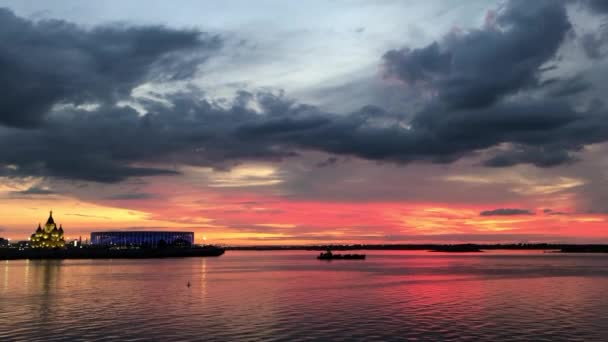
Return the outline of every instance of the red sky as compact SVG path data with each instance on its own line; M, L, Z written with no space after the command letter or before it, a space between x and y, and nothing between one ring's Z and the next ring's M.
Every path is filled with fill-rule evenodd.
M26 238L39 222L44 222L48 210L53 210L56 221L62 223L68 237L87 236L93 230L141 229L170 229L194 231L197 243L209 242L233 245L274 244L355 243L490 242L607 242L606 215L587 211L585 179L564 175L552 176L545 172L526 167L503 170L487 170L466 162L442 169L432 165L392 166L351 159L339 162L333 168L317 167L311 161L322 157L311 153L297 162L283 163L252 163L240 165L230 171L215 171L204 168L183 168L179 176L152 177L125 184L84 186L60 181L48 183L35 179L25 182L15 181L4 187L3 214L3 235L17 239ZM17 191L31 188L35 182L46 184L63 193L37 195L18 195ZM516 209L529 211L518 215L480 215L496 209ZM304 185L302 179L315 179ZM345 175L337 180L335 174Z
M608 242L608 104L605 99L608 52L608 10L597 1L507 0L449 2L445 1L309 1L274 7L241 0L229 5L189 2L178 16L169 16L166 2L145 2L145 11L127 11L124 2L91 2L75 7L55 2L4 1L0 10L0 210L0 236L25 240L52 210L69 238L86 237L92 231L137 229L195 231L196 241L233 245L344 243L494 242Z

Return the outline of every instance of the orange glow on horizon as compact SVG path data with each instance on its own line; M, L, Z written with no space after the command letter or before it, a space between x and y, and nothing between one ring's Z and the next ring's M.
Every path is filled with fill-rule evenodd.
M558 216L544 213L542 208L534 208L535 215L481 216L479 212L494 208L517 208L515 203L495 203L484 205L461 205L425 202L331 202L292 200L270 195L234 193L229 194L208 192L203 194L185 191L167 198L123 201L109 200L86 202L66 196L5 200L2 207L4 224L2 235L15 239L26 239L40 222L46 220L49 210L53 210L56 221L64 226L66 238L88 237L91 231L127 229L172 230L195 231L195 242L234 245L313 244L330 243L378 243L473 242L481 235L488 242L488 236L495 236L494 242L543 241L543 235L552 241L556 239L608 240L608 235L605 230L606 216L598 214L563 214L571 211L565 206Z

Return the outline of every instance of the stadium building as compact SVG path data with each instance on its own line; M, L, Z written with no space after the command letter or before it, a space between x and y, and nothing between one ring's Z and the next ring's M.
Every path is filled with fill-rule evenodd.
M172 246L190 246L194 244L194 232L164 231L105 231L103 232L91 232L91 244L99 246L134 246L149 247Z

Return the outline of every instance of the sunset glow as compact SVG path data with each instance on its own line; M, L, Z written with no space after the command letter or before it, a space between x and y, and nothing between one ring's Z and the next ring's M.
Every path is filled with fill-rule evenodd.
M180 16L167 16L168 5L156 2L145 11L129 11L126 4L71 6L0 0L0 33L0 71L6 91L0 102L0 237L25 240L52 209L69 238L85 237L95 230L182 230L195 232L195 242L228 245L275 245L279 244L469 242L498 243L543 242L608 243L608 109L603 98L608 36L604 8L588 0L565 2L538 1L531 5L514 0L449 4L441 1L413 2L407 6L394 2L341 4L349 8L348 15L334 2L272 8L238 2L240 7L191 2Z

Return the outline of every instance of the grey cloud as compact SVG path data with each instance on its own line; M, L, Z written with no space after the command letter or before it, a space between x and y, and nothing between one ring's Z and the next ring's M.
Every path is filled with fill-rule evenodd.
M484 163L488 166L501 167L524 163L547 167L576 161L575 153L587 145L608 140L608 111L599 102L586 108L568 103L568 95L585 91L587 85L580 79L557 79L545 84L537 82L543 63L552 59L569 26L561 2L513 0L497 19L503 30L484 28L425 48L396 54L393 66L397 76L439 86L440 100L429 102L418 112L397 114L372 106L341 114L326 112L317 107L298 103L280 93L240 91L234 101L213 102L196 89L169 95L158 95L163 101L137 100L147 113L142 115L132 108L117 106L114 101L140 82L152 78L185 77L166 56L179 57L183 51L216 49L217 39L194 31L178 31L159 27L82 29L61 21L27 22L4 10L5 19L0 26L20 28L43 48L52 47L48 54L50 63L44 63L37 54L25 65L13 57L4 63L2 52L36 49L12 36L0 54L0 68L18 65L16 77L28 81L40 80L41 89L52 88L62 92L43 101L25 101L34 97L29 88L12 79L6 85L10 100L0 99L1 122L15 126L36 126L27 130L16 127L2 127L0 131L0 174L15 177L30 175L112 183L135 177L177 174L179 169L165 165L196 165L225 169L245 160L281 160L305 150L319 151L342 156L356 156L364 159L402 163L417 161L449 163L476 152L508 143L512 148L497 153ZM59 56L84 55L96 68L72 67L83 63L68 58L69 65L53 64ZM512 93L534 84L547 91L530 96L507 97ZM73 105L90 99L100 100L97 108L86 110ZM23 105L25 116L12 116L16 104ZM449 97L460 91L466 105ZM73 106L52 106L67 101ZM89 78L92 83L81 86L82 80ZM113 59L119 60L116 65L108 62ZM103 50L115 45L117 49Z
M480 216L501 216L522 215L534 215L534 213L528 210L523 209L507 208L498 208L500 209L496 209L484 211L480 212Z
M532 164L539 167L551 167L559 165L572 163L578 161L578 158L572 152L560 147L556 147L554 148L542 146L538 147L534 146L519 146L497 153L492 157L484 162L484 165L492 167L506 167L521 164Z
M187 78L195 72L197 64L220 45L221 39L193 30L179 30L158 26L128 26L124 25L104 26L85 29L65 21L57 20L32 21L18 17L9 10L0 8L0 82L2 89L0 100L0 124L18 127L39 127L45 116L54 105L67 103L78 104L90 102L114 102L129 95L133 88L147 81L170 80Z
M56 192L48 189L41 188L36 186L33 186L25 190L13 192L13 194L22 195L49 195L56 194Z
M319 167L328 167L333 165L337 163L338 162L338 158L336 157L328 157L328 158L322 161L316 163L316 166Z
M118 194L107 197L107 199L114 200L134 200L149 199L154 197L153 195L146 193L142 193L135 192L131 193L126 193Z
M584 51L589 58L595 60L603 58L606 56L606 47L608 44L608 21L604 18L599 29L595 32L588 32L579 37L579 41ZM608 2L604 0L582 0L583 4L587 6L592 12L602 15L608 14Z
M142 116L130 107L103 106L92 112L75 109L52 114L44 128L33 130L11 129L0 134L0 159L6 165L17 166L3 169L5 175L34 175L117 183L129 177L177 174L177 170L154 167L154 165L198 165L224 169L244 160L278 160L295 155L299 150L312 150L373 160L403 163L421 160L443 163L450 162L468 154L506 142L514 142L514 150L504 152L486 163L490 166L507 166L519 163L530 163L540 166L552 166L575 160L570 152L579 150L583 145L608 140L607 113L601 105L579 113L564 102L556 101L505 102L483 109L448 111L441 104L418 113L407 126L398 117L374 107L366 107L353 113L341 115L324 112L315 107L297 104L281 96L264 93L243 95L228 106L198 99L196 93L181 93L165 98L171 105L153 102L144 104L148 113ZM256 106L249 106L247 101L255 101Z
M244 141L240 138L239 127L268 117L277 116L281 105L289 106L288 101L279 98L272 100L269 94L254 96L264 110L265 115L261 115L241 105L238 98L231 108L227 109L205 100L198 100L199 93L173 95L167 99L172 105L150 102L144 104L149 113L142 116L132 108L106 105L90 111L73 108L51 113L43 127L34 130L6 129L0 133L0 160L5 167L0 172L6 176L34 175L112 183L135 177L178 174L176 170L156 167L148 165L186 164L212 166L221 169L243 159L278 159L293 155L292 151L269 143ZM264 136L268 129L285 130L286 126L282 124L259 130L253 128L253 133ZM298 107L281 114L287 124L291 114L302 109ZM300 127L308 125L296 122Z
M592 10L598 13L608 13L608 3L604 0L583 0L583 2L587 4Z
M602 57L601 47L603 43L600 37L595 33L588 33L583 35L580 39L581 44L587 56L592 59L598 59Z
M558 98L559 97L570 96L579 94L591 88L591 83L585 79L582 75L578 75L563 79L553 79L543 82L544 89L550 97Z
M586 110L576 109L566 100L589 91L593 86L583 75L561 76L541 81L542 74L558 69L559 58L557 52L571 30L564 2L547 0L535 1L511 0L497 13L496 22L480 29L467 30L463 33L450 33L441 40L419 49L390 50L383 56L387 75L437 92L437 96L412 118L410 132L417 144L425 144L413 154L414 159L424 159L439 162L451 162L465 155L504 143L512 143L512 148L501 150L484 162L485 166L504 167L520 164L531 164L541 167L550 167L577 161L576 153L588 144L605 141L608 137L605 133L606 110L600 106L591 106ZM595 40L585 48L596 48Z
M505 96L538 84L542 65L556 57L557 51L571 27L563 2L548 0L531 1L519 0L511 0L497 16L495 28L491 26L467 31L463 34L451 33L445 36L441 42L435 42L423 48L394 50L389 51L383 56L388 76L397 77L408 83L423 82L437 91L440 99L451 108L475 108L491 105Z
M423 48L412 50L408 48L404 48L400 50L390 50L382 57L386 60L387 73L392 76L396 76L408 82L414 83L418 81L432 82L439 78L444 74L449 74L451 69L452 56L450 52L442 51L437 41Z

